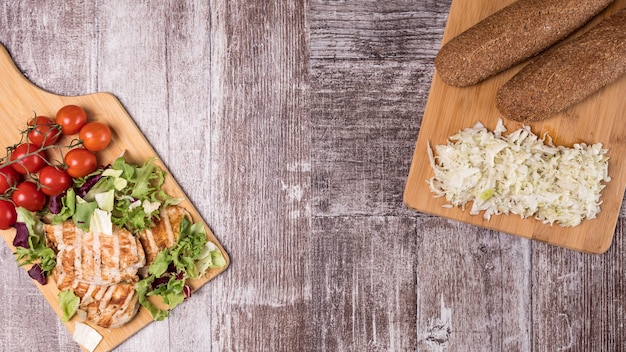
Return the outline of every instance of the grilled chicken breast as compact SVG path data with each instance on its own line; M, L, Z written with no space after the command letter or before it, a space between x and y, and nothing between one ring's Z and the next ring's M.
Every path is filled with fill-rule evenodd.
M81 300L79 308L87 311L87 320L104 327L113 327L120 326L132 319L138 308L136 293L134 283L138 280L137 271L145 265L145 255L141 244L136 237L126 230L115 228L112 235L107 235L98 233L86 232L75 226L73 222L68 221L57 225L45 225L45 232L48 243L57 250L57 262L54 272L58 289L62 291L72 289Z
M145 252L146 260L146 268L153 262L160 251L166 248L170 248L178 241L181 221L185 217L190 217L189 213L183 208L179 206L170 206L161 210L159 215L159 219L154 226L139 233L138 236Z
M161 250L172 247L178 240L182 218L191 216L183 207L171 206L160 211L159 217L154 226L141 232L136 236L126 230L115 227L112 235L108 235L83 231L70 221L55 225L45 225L44 229L48 245L57 251L57 263L53 273L59 290L72 290L80 299L79 309L86 311L86 320L103 327L119 327L132 319L139 309L138 298L134 285L139 278L137 272L146 272L148 267L155 259Z
M124 282L106 286L90 284L79 282L74 290L76 295L81 297L80 308L84 310L87 314L87 320L92 322L100 326L115 328L123 325L132 319L138 311L139 307L137 293L134 287L134 282Z

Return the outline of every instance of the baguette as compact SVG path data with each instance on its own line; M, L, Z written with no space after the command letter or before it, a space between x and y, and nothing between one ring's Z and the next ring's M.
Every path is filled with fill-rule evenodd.
M556 46L550 49L533 60L499 89L496 95L496 106L502 115L509 119L522 122L529 122L542 120L556 114L581 101L603 87L615 81L626 73L626 8L604 20L580 36Z
M442 80L449 85L461 87L476 84L527 59L536 55L564 38L582 26L610 4L614 0L518 0L481 21L448 42L441 48L435 59L434 64Z

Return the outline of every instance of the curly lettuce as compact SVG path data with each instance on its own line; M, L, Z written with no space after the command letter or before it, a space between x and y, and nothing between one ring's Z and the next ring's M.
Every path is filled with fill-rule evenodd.
M148 269L148 276L138 282L135 286L139 296L139 303L150 311L154 320L164 320L168 315L169 311L191 296L191 288L187 283L187 279L194 279L204 275L209 268L220 268L225 266L226 262L221 252L217 246L207 240L206 233L202 224L196 223L192 224L186 217L181 220L179 239L173 247L162 250ZM151 296L158 296L169 308L161 310L147 299Z

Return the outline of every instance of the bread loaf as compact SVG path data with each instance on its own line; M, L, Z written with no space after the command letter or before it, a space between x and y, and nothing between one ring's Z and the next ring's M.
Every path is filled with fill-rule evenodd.
M626 8L604 20L580 36L559 44L534 59L498 90L496 97L496 106L505 118L523 122L530 122L544 119L564 110L626 74Z
M455 86L469 86L480 82L537 54L561 40L582 26L612 2L612 0L519 0L491 15L451 40L442 47L435 59L434 63L438 73L445 83Z

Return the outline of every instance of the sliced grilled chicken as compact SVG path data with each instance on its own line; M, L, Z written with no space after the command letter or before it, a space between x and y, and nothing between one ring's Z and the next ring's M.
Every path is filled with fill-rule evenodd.
M72 290L80 299L79 308L87 311L87 320L103 327L119 327L133 318L139 307L134 283L138 280L137 271L145 265L145 255L141 244L136 237L126 230L115 228L112 235L86 232L75 226L73 222L69 221L56 225L44 225L47 242L57 250L57 263L54 272L58 290Z
M137 293L134 287L134 282L122 283L104 286L100 285L88 284L83 282L78 284L75 290L75 294L81 298L79 308L87 312L86 319L100 326L114 328L124 325L134 317L139 308Z
M57 264L53 273L59 290L72 290L80 299L79 308L86 312L87 320L100 326L114 328L125 324L135 316L139 307L134 283L138 280L137 271L146 271L148 266L153 262L161 250L172 247L178 241L182 217L191 217L183 207L171 206L160 212L159 219L152 228L143 231L136 237L125 229L114 228L113 235L85 232L69 221L56 225L45 225L46 238L49 245L57 250Z
M115 228L112 235L108 235L83 231L72 222L68 221L57 225L45 225L46 239L58 249L56 270L58 277L57 285L62 289L68 289L74 281L83 282L99 285L109 285L124 281L131 281L136 278L138 269L145 265L145 255L140 242L127 230Z
M161 210L159 215L159 219L152 228L145 230L137 234L145 252L146 260L146 268L153 262L160 251L166 248L170 248L178 241L180 230L180 226L181 222L184 217L190 217L189 213L183 208L179 206L170 206Z

